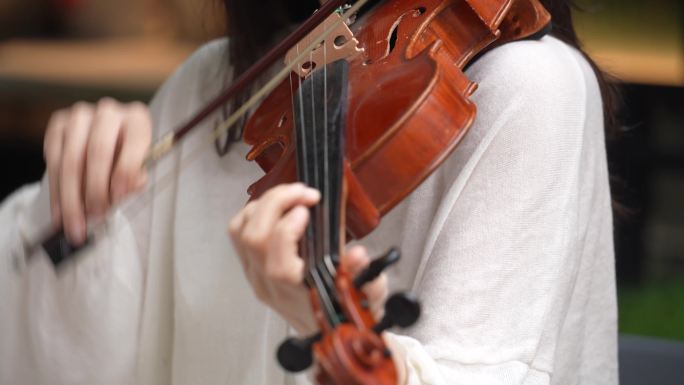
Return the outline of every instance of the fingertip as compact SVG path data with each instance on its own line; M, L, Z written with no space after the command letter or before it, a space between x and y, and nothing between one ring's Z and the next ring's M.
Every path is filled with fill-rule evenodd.
M106 208L101 205L97 204L90 204L86 203L85 208L86 213L88 217L91 217L97 220L101 219L104 215L106 212Z
M289 187L291 192L294 196L301 197L298 199L302 199L307 202L316 202L320 199L321 195L319 191L315 188L309 186L302 182L294 182Z
M308 208L305 206L301 205L297 205L292 209L292 213L293 219L294 220L298 223L305 222L308 220L309 212Z
M126 185L121 180L121 179L116 178L118 179L113 180L111 184L111 191L112 203L117 203L125 196L127 189Z
M83 244L85 240L86 236L86 231L85 224L83 220L76 220L71 224L67 228L66 234L69 241L75 246L79 246Z
M345 255L345 264L347 268L351 274L356 274L359 272L369 264L369 259L366 251L364 247L357 245L350 247Z
M306 197L309 201L313 202L317 202L321 199L321 195L320 191L314 188L308 187L307 187L305 191Z
M297 205L287 214L288 218L285 223L285 224L292 229L287 231L294 239L299 239L303 234L307 224L309 220L309 209L305 206L301 205Z
M347 253L349 256L355 259L363 261L366 263L369 259L366 248L360 245L355 245L350 247Z

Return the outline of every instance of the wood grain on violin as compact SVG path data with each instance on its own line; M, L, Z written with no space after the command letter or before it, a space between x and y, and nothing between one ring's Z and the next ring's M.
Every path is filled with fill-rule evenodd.
M416 188L455 148L475 118L476 108L468 98L477 86L464 75L463 68L478 54L489 47L529 36L543 29L550 22L550 16L536 0L505 1L461 0L388 0L382 2L350 26L364 53L351 59L349 75L350 91L346 133L348 170L346 174L349 191L346 223L348 233L355 238L362 238L379 224L380 218ZM249 188L250 193L254 198L276 184L294 181L296 174L292 139L292 87L297 87L299 80L294 72L260 105L246 125L244 140L253 147L247 159L257 161L267 174Z
M393 295L385 304L385 316L377 323L371 315L360 287L353 284L339 257L344 252L345 234L359 239L377 227L381 217L408 195L443 162L455 148L475 119L476 107L469 98L477 86L463 74L464 67L477 55L490 47L537 33L549 23L550 17L537 1L387 0L378 3L347 28L338 28L339 36L318 37L318 28L303 39L305 45L321 43L308 57L292 59L298 47L292 49L287 61L298 66L257 108L244 127L244 140L253 147L246 158L256 161L267 174L248 188L253 199L276 185L300 180L321 192L322 202L310 209L310 221L300 246L300 254L306 263L306 281L320 333L303 339L288 338L277 351L282 367L292 371L304 370L316 359L318 366L316 381L322 385L394 385L399 379L390 351L379 334L394 325L408 327L417 320L421 310L416 299L401 293ZM328 86L327 73L332 73ZM330 49L330 61L325 60Z

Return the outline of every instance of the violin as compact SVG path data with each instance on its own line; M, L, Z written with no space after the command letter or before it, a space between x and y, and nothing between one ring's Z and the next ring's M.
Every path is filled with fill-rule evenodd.
M476 118L476 106L469 98L478 86L464 74L464 68L489 49L512 41L543 36L550 29L550 15L537 0L329 0L313 15L185 123L153 145L145 163L149 167L163 157L196 126L229 101L244 92L280 58L285 58L285 66L216 128L216 136L222 135L251 110L244 126L244 141L252 147L246 159L257 162L266 174L247 189L254 199L273 186L298 180L321 191L321 202L310 209L310 223L300 244L300 254L306 263L305 280L320 333L304 338L289 338L279 348L276 357L285 370L297 372L317 363L316 381L322 385L344 385L397 384L397 371L380 333L393 326L408 327L418 320L420 307L416 299L405 293L394 294L386 301L384 318L376 322L360 289L400 258L396 249L373 261L361 274L352 278L340 262L347 239L360 239L377 227L382 216L403 200L451 154ZM27 256L33 247L43 247L56 267L75 254L61 230L49 234L35 246L27 246Z
M379 225L380 218L400 202L437 168L459 143L475 119L476 107L468 98L477 88L462 71L477 55L497 45L545 33L551 17L536 0L503 1L425 0L385 0L376 5L349 25L344 22L346 16L332 15L286 54L286 63L294 69L264 100L245 124L243 140L252 147L246 158L257 163L266 173L247 190L254 199L275 185L299 180L321 191L321 203L311 209L310 220L299 254L306 260L306 281L315 315L321 332L308 338L286 340L278 350L278 360L287 371L305 370L313 361L312 353L319 365L318 384L333 385L397 384L397 373L388 350L379 334L391 326L408 327L418 319L421 309L415 298L405 293L394 294L386 301L384 318L376 323L366 306L360 288L400 257L396 249L376 260L354 281L340 262L346 238L362 238ZM319 45L307 56L296 60L298 46L313 43ZM326 24L335 25L329 35L320 37Z

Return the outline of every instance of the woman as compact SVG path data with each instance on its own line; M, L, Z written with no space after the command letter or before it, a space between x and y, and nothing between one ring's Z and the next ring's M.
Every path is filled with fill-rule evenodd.
M479 109L477 120L464 140L444 164L382 222L381 226L350 251L346 263L356 270L392 245L400 246L405 259L383 279L366 288L377 307L388 288L412 288L422 301L424 316L413 329L385 335L404 384L520 384L616 384L616 314L610 200L604 144L601 76L578 49L570 18L569 1L543 1L554 17L554 37L508 44L488 52L467 70L469 77L481 85L473 98ZM279 186L245 208L245 187L261 175L256 165L243 161L248 147L231 137L219 142L216 151L204 151L191 163L186 158L206 137L199 133L152 172L153 181L172 174L171 187L159 189L150 205L134 212L114 211L108 220L114 230L57 276L43 257L16 273L8 256L2 271L0 325L0 383L103 384L268 384L307 383L307 377L286 377L272 356L278 343L291 332L308 333L315 329L301 284L302 266L296 254L296 243L308 218L305 208L318 200L318 193L299 185ZM3 248L15 250L23 239L35 239L50 211L53 223L63 225L70 240L78 244L84 240L86 222L103 215L108 208L143 185L148 177L138 170L153 135L156 139L194 112L230 78L241 71L298 16L286 17L285 1L226 1L232 39L213 42L200 49L165 83L149 107L105 99L95 105L82 103L53 115L44 141L48 175L41 184L20 190L3 204L0 215ZM304 14L316 4L300 3ZM223 230L230 219L230 240Z

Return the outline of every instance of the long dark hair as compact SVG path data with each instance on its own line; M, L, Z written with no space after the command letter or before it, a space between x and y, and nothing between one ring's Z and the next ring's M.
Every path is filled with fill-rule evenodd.
M224 0L227 18L228 33L230 37L229 52L229 59L236 76L245 71L256 58L266 50L283 31L293 24L302 21L320 5L318 0L299 0L286 2L285 0ZM616 117L616 93L614 83L595 63L583 50L573 25L572 18L573 0L541 0L541 2L552 15L553 23L552 35L581 52L586 58L594 70L600 87L604 106L604 118L607 136L612 137L617 130Z
M293 26L303 21L320 6L319 0L297 0L289 2L285 0L223 0L226 14L227 28L227 34L230 39L228 57L229 63L233 70L233 79L249 68L251 64L276 42L276 39ZM217 152L221 157L227 153L234 142L241 140L243 120L230 130L224 138L217 139L215 146ZM232 101L230 109L234 110L248 98L244 93ZM226 109L223 115L227 115Z
M618 129L617 111L618 105L617 81L611 76L603 71L584 50L575 30L572 17L572 12L576 7L573 0L541 0L541 2L547 10L551 13L553 22L553 28L551 34L555 37L578 50L584 56L595 72L602 96L604 111L604 123L607 137L612 139L617 135Z

